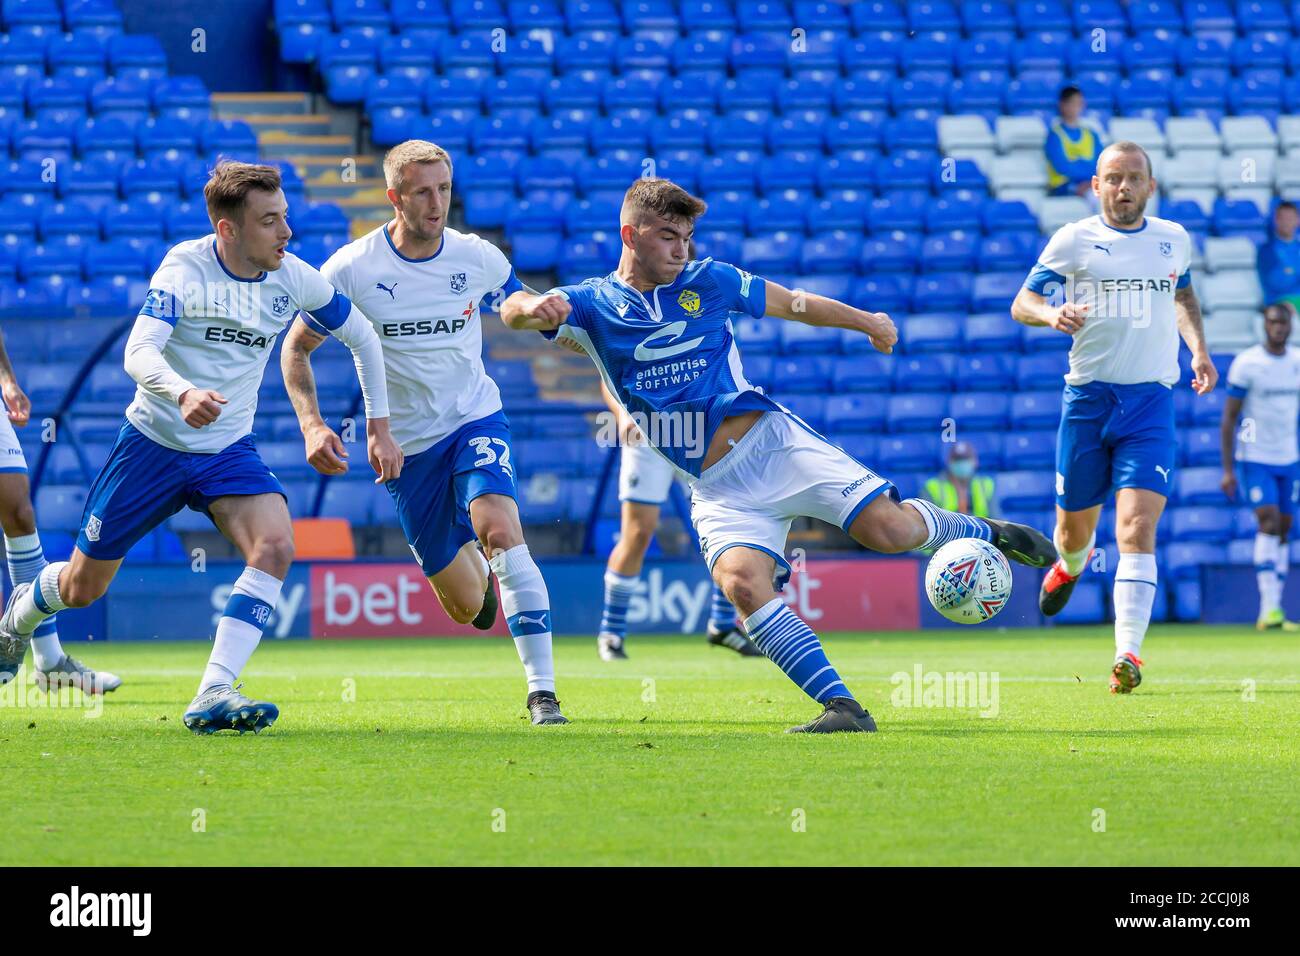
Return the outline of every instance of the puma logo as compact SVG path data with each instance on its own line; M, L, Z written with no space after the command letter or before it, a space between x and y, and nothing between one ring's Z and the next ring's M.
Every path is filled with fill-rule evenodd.
M390 299L395 300L395 289L396 281L391 288L381 283L376 282L376 288L386 292L390 295Z
M523 614L519 614L517 620L522 624L532 624L543 627L546 626L545 616L535 619Z
M1169 476L1169 471L1170 470L1156 464L1155 469L1160 473L1167 484Z

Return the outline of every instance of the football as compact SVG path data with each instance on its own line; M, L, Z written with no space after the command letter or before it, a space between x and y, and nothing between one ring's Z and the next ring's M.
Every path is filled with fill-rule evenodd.
M1004 607L1011 593L1012 582L1010 566L1005 556L991 544L974 538L967 538L949 542L934 553L929 563L926 574L926 592L933 607L948 620L963 624L977 624L989 620Z

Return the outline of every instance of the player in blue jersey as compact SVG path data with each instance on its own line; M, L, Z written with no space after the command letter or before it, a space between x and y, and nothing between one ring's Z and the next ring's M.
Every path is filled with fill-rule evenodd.
M1112 693L1130 693L1141 681L1141 650L1157 590L1156 528L1172 486L1176 447L1173 389L1181 375L1178 359L1180 334L1190 350L1194 392L1205 396L1215 387L1217 375L1205 342L1199 305L1191 283L1192 242L1180 224L1143 214L1156 186L1148 156L1138 144L1125 141L1108 146L1100 155L1092 185L1102 213L1061 227L1051 238L1012 305L1012 317L1026 325L1051 327L1072 337L1057 451L1055 542L1062 556L1042 582L1039 608L1049 617L1063 609L1092 552L1102 504L1115 493L1118 558L1114 585L1115 653L1109 682Z
M0 395L3 399L0 417L0 525L3 529L6 555L11 584L16 586L32 582L47 564L36 527L30 492L25 455L13 428L27 426L31 411L30 401L19 385L0 334ZM106 671L95 671L64 652L58 637L55 618L43 621L31 638L37 685L45 692L63 687L75 687L90 695L113 691L121 685L121 678ZM0 686L15 678L22 664L27 644L19 639L0 643Z
M33 582L14 589L0 623L0 644L27 643L43 621L65 608L85 607L104 594L132 545L185 506L207 514L247 561L218 623L213 648L197 692L183 718L194 732L262 730L279 716L276 705L244 697L234 683L255 649L272 614L293 557L293 530L282 486L258 455L251 431L262 374L277 337L301 308L353 352L365 404L371 464L386 479L401 471L402 452L390 435L382 347L368 320L317 271L285 250L292 233L277 168L229 161L217 166L204 190L214 234L174 245L156 272L125 349L125 368L139 386L116 442L89 493L72 559L47 565Z
M517 291L503 303L502 318L513 329L534 329L592 357L607 388L659 452L692 477L691 515L710 571L740 613L747 636L824 710L819 716L791 732L872 731L876 726L831 665L814 633L777 594L792 571L783 553L791 520L803 515L838 525L863 546L886 554L937 546L965 536L989 541L1017 562L1044 568L1057 557L1049 540L1025 526L955 514L915 498L901 503L892 484L849 456L746 380L730 326L730 311L852 330L868 336L878 350L890 353L898 336L888 315L863 311L822 296L788 289L713 259L689 261L688 244L706 204L668 180L645 178L629 187L621 211L622 255L616 272L541 294Z

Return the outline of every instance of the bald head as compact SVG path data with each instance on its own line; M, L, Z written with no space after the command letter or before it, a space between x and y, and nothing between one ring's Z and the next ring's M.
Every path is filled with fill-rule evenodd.
M1123 229L1137 228L1142 221L1145 208L1156 186L1149 157L1139 144L1129 141L1121 141L1106 147L1099 156L1093 182L1094 192L1098 197L1104 219L1112 226Z

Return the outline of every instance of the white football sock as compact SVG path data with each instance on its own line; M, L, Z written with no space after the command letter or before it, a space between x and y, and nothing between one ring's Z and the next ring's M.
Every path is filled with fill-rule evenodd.
M1117 659L1126 653L1138 656L1148 627L1156 592L1157 568L1154 554L1132 553L1121 553L1117 565L1113 596L1115 616L1115 642Z
M199 696L217 685L233 685L259 643L263 631L278 600L283 582L269 573L247 566L236 583L217 626L213 649L201 680Z
M1078 551L1070 552L1065 551L1061 543L1059 526L1054 532L1053 539L1060 556L1061 562L1067 574L1072 577L1077 577L1084 569L1089 556L1096 542L1096 535L1095 530L1084 548Z
M14 585L34 582L46 564L38 533L14 537L5 536L6 557L11 580ZM50 670L62 660L64 653L58 638L56 620L50 616L35 628L31 644L35 663L38 669Z
M555 682L552 645L551 609L546 584L531 556L527 544L522 544L506 550L498 551L489 561L500 585L502 607L519 656L525 670L529 691L555 691Z
M16 604L14 611L14 628L21 634L30 634L45 620L67 607L59 593L58 579L63 568L67 566L68 562L56 562L45 566L37 577L32 586Z
M1278 536L1260 532L1256 534L1254 545L1254 561L1260 600L1260 618L1270 614L1280 606L1279 569L1281 542Z

